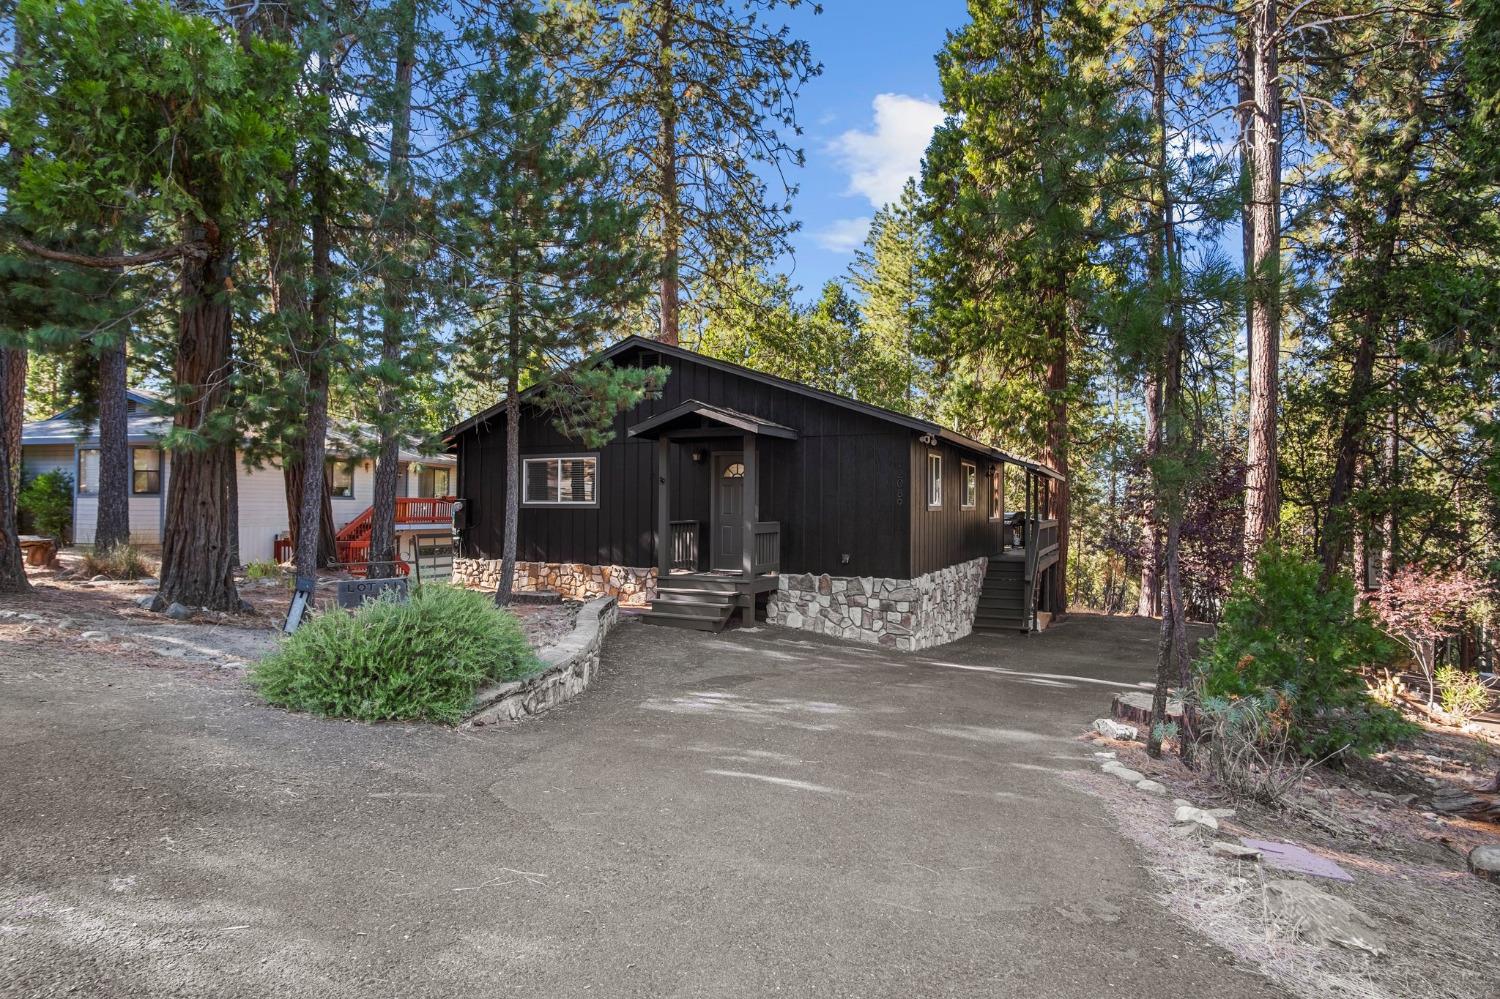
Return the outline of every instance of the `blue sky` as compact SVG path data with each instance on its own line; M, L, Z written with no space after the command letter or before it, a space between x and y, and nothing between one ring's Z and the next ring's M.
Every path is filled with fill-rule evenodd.
M916 170L932 129L941 117L937 104L941 94L934 57L943 44L946 32L968 20L964 0L824 0L824 13L814 16L804 7L787 18L797 36L808 41L825 72L804 87L798 109L807 166L791 174L800 187L793 209L803 228L793 237L794 257L779 264L803 290L801 298L813 299L824 281L843 274L875 208L896 195L905 178Z

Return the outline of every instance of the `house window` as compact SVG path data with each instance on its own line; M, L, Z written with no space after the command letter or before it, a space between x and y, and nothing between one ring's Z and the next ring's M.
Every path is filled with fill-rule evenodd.
M961 507L965 509L975 509L977 505L977 469L975 464L968 462L961 463L963 489Z
M743 464L739 463L732 463L724 468L722 475L725 478L743 478L745 470Z
M78 495L97 495L99 471L99 449L82 449L78 451L76 482Z
M523 459L524 502L528 505L591 505L595 503L598 456L577 455Z
M133 447L132 452L132 494L137 495L158 495L161 490L161 472L162 450L152 447Z
M943 502L942 455L930 452L927 457L927 504L930 509L941 509Z
M990 479L990 519L995 520L1004 518L1003 465L999 465L992 468Z
M355 461L351 459L327 459L329 489L331 498L353 498L355 494L354 486L355 466Z
M436 498L451 496L451 469L447 467L422 468L418 474L417 493L418 498Z

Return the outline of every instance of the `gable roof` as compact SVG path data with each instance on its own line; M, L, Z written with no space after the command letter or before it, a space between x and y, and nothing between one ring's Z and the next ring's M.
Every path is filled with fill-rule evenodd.
M754 369L632 334L579 363L590 364L613 359L636 348L681 359L858 412L940 439L990 458L1023 467L1042 475L1059 480L1064 477L1051 468L993 447L924 419L886 409ZM447 441L499 414L505 408L502 401L446 430L441 436ZM545 386L542 381L521 392L523 399L532 396Z
M788 439L797 439L797 431L783 425L726 407L712 405L695 400L689 400L671 410L648 419L629 428L627 432L629 436L655 436L679 423L688 424L693 417L758 435Z

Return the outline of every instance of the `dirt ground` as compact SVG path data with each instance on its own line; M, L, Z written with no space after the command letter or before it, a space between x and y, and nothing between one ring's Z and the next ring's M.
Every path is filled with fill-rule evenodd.
M123 581L84 577L78 552L64 550L56 567L28 569L34 593L7 597L0 607L0 647L55 648L58 643L79 644L93 655L106 655L119 662L155 668L175 665L240 672L276 647L291 595L290 578L236 579L240 595L253 609L250 613L230 614L202 611L186 622L175 621L141 607L136 601L156 591L156 580ZM579 604L566 603L559 605L517 605L512 608L533 647L540 648L557 641L572 628ZM335 604L335 587L344 574L330 573L320 577L316 605L325 610Z
M1140 744L1085 737L1097 750L1115 752L1121 764L1167 786L1167 795L1154 798L1105 773L1074 775L1073 780L1107 803L1119 827L1152 859L1160 901L1189 924L1297 995L1313 999L1471 999L1500 996L1500 889L1467 873L1466 858L1473 846L1500 843L1500 826L1433 811L1434 803L1473 786L1493 771L1500 754L1485 739L1430 728L1411 745L1339 768L1317 768L1284 811L1227 798L1202 772L1186 769L1173 756L1151 761ZM1298 844L1337 863L1355 878L1352 882L1305 878L1371 917L1388 950L1379 957L1336 947L1314 946L1268 913L1265 885L1278 878L1296 877L1256 863L1243 863L1210 856L1204 843L1171 835L1176 799L1204 808L1233 807L1235 816L1220 820L1219 838L1237 843L1239 837Z

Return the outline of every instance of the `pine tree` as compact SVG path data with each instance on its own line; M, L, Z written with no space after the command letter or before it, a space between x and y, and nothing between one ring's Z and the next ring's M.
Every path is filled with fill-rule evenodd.
M519 10L500 22L486 40L490 59L470 76L471 116L462 126L461 151L448 201L456 215L473 313L472 324L458 340L457 355L474 379L494 378L503 383L506 419L506 489L503 558L497 603L509 600L514 578L521 483L519 451L523 387L586 351L630 307L646 296L657 263L634 239L643 213L603 194L606 166L600 158L578 151L568 140L571 94L552 88L535 61L534 47L546 40L530 17ZM555 376L538 403L554 412L562 431L598 446L616 412L637 402L663 374L655 369L620 369L597 365L567 377Z
M10 138L27 152L11 201L38 226L36 239L13 235L12 244L45 261L107 270L177 262L179 300L172 368L174 427L166 442L174 457L166 504L160 600L227 610L240 608L232 574L237 544L234 512L235 452L240 426L229 400L233 378L233 264L258 197L285 159L287 136L280 115L290 101L290 62L284 49L238 38L224 26L163 4L95 0L57 4L22 0L17 13L36 52L21 65L9 112ZM131 206L117 230L83 248L60 246L79 223L98 218L101 203Z
M938 349L951 365L965 410L987 410L994 423L1021 424L1025 435L1040 446L1043 461L1063 475L1055 492L1061 557L1048 600L1055 611L1065 610L1070 519L1069 404L1080 392L1075 363L1086 339L1080 324L1080 287L1109 225L1104 194L1115 185L1110 173L1121 127L1115 95L1102 71L1110 36L1105 16L1070 3L1039 0L970 0L971 23L950 35L939 60L947 120L934 136L923 171L935 246L932 267L937 290L935 325L944 332Z
M570 5L580 41L569 74L580 85L581 139L620 168L620 196L644 210L643 231L659 257L657 308L658 335L665 343L678 343L683 289L706 295L752 261L770 259L785 251L797 224L790 216L790 201L797 188L784 178L786 167L802 165L803 153L791 143L799 133L794 110L801 86L822 71L805 43L762 18L780 9L799 9L805 0L594 0ZM775 177L782 190L772 193L767 177Z
M877 210L863 246L857 251L850 269L850 282L858 301L863 348L855 392L861 400L893 410L927 416L933 415L932 395L936 389L930 361L925 355L934 332L931 319L930 239L916 182L908 179L898 200Z

